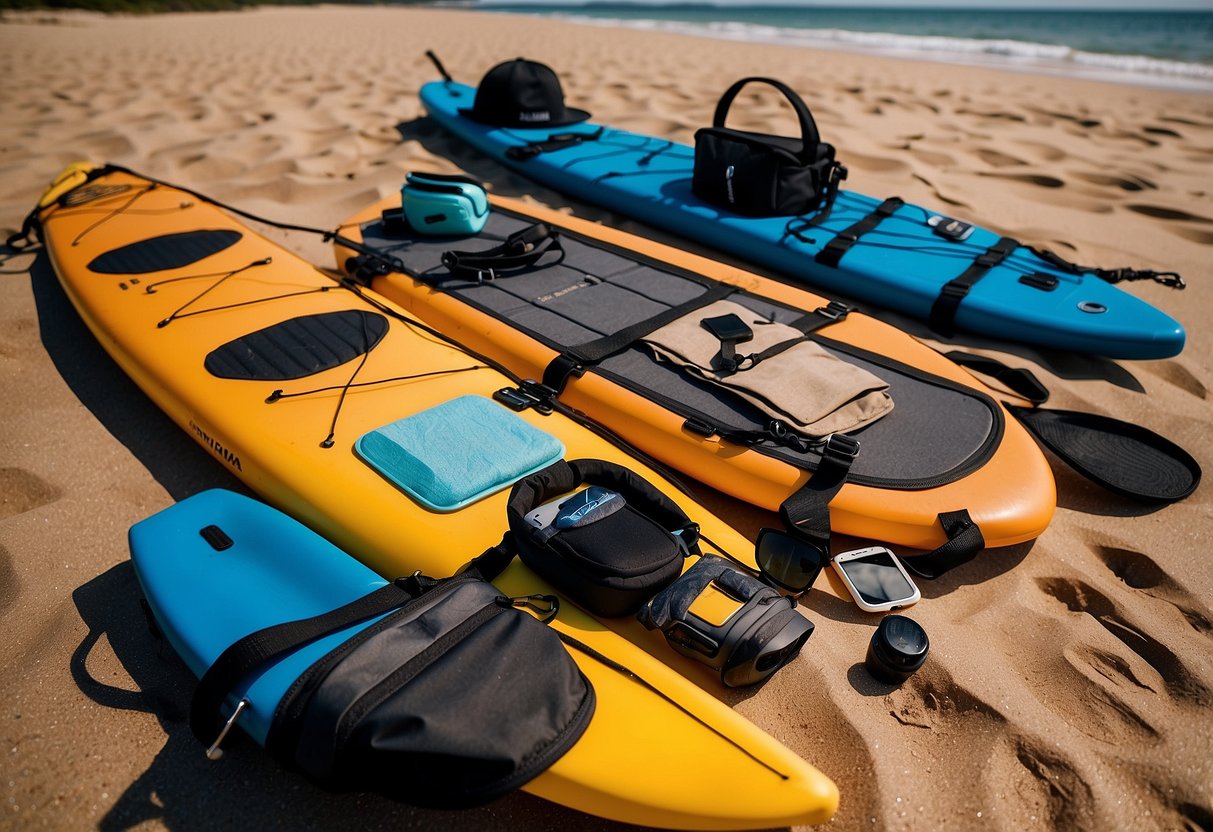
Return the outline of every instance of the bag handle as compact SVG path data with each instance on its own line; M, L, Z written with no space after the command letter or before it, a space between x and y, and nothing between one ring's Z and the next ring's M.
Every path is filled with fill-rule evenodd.
M731 105L744 86L753 83L762 83L773 87L779 91L792 106L799 120L803 145L804 161L809 162L815 161L810 152L810 148L814 148L821 143L819 130L807 106L798 94L781 81L766 77L751 76L742 79L733 84L723 95L717 105L712 124L716 128L723 128Z

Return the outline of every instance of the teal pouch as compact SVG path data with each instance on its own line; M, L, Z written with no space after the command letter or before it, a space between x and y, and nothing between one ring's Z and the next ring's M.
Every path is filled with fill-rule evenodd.
M517 480L541 470L564 456L564 446L559 440L487 398L468 394L363 434L355 443L356 453L373 468L426 507L437 511L453 511L507 487Z
M457 175L409 173L401 190L402 215L414 232L429 236L470 236L480 232L487 221L489 210L487 195L483 187L469 178Z

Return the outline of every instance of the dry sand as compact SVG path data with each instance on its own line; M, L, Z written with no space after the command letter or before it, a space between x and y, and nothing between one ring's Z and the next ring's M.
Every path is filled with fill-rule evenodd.
M0 227L13 230L60 166L81 158L118 162L284 220L330 226L399 183L406 169L466 170L508 195L522 195L633 230L638 226L531 185L442 134L422 118L415 92L433 73L421 53L434 47L458 78L474 83L491 64L522 54L558 68L570 99L608 123L688 142L730 81L747 74L774 75L800 90L851 170L850 188L929 204L1086 262L1177 269L1191 282L1182 294L1149 284L1131 288L1187 325L1190 344L1179 358L1153 362L1116 362L962 339L1040 373L1055 393L1052 405L1098 411L1143 424L1188 447L1209 468L1213 222L1213 97L890 59L713 41L460 12L370 8L314 8L126 18L74 14L8 15L0 30ZM900 690L874 683L859 665L874 622L823 581L804 603L819 629L800 660L736 706L835 779L843 795L833 829L1173 829L1213 827L1213 588L1209 486L1178 506L1143 510L1058 470L1059 510L1050 529L1035 543L988 554L925 587L914 615L929 631L934 651L928 666ZM482 810L452 815L415 810L369 796L333 797L282 771L250 743L236 743L221 764L206 764L184 721L189 674L148 635L139 610L124 537L129 524L202 488L236 484L125 379L75 316L42 255L4 258L0 283L0 682L4 828L609 828L610 824L519 794ZM749 533L770 518L716 495L710 503ZM791 127L770 100L740 123L763 129ZM297 236L289 244L328 264L325 247ZM887 316L923 338L923 325Z

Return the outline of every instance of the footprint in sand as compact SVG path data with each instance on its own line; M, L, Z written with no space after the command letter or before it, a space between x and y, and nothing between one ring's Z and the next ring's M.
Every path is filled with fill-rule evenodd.
M977 175L1004 179L1050 189L1057 189L1065 187L1065 181L1059 178L1042 174L1030 174L1026 173L1020 174L1002 173L983 171L978 171Z
M1198 222L1208 224L1213 224L1213 219L1192 214L1182 210L1159 206L1143 204L1132 204L1127 206L1131 210L1158 219Z
M1131 174L1127 177L1120 177L1111 175L1082 172L1071 172L1071 176L1094 185L1118 188L1125 191L1134 192L1141 191L1145 189L1157 189L1157 185L1151 181Z
M1086 828L1095 816L1095 801L1093 792L1080 773L1058 753L1024 737L1015 740L1015 759L1032 778L1027 785L1027 794L1020 793L1021 800L1028 804L1037 803L1046 817L1040 819L1044 827L1054 829Z
M1015 829L1046 829L1087 827L1096 813L1095 800L1084 773L1061 752L1046 747L1046 741L1029 736L993 706L984 702L935 666L927 673L921 672L887 697L893 717L906 726L928 729L930 740L919 765L932 766L931 756L947 757L948 765L960 765L976 774L965 799L977 816L990 805L989 795L998 794L997 803L1009 808Z
M992 166L1000 168L1005 167L1022 166L1028 164L1027 162L1014 156L993 149L985 148L979 148L975 152L983 161Z
M1030 151L1042 161L1051 162L1056 162L1066 158L1068 154L1063 150L1051 144L1041 142L1029 141L1019 141L1016 143Z
M1159 682L1167 688L1172 698L1205 706L1213 701L1213 694L1194 674L1183 659L1140 627L1136 627L1125 618L1112 600L1082 580L1055 577L1036 579L1040 589L1065 605L1070 611L1089 615L1109 633L1159 674Z
M1177 609L1194 629L1206 635L1213 635L1213 613L1179 585L1146 554L1118 546L1096 545L1094 550L1111 572L1128 586L1149 596L1169 603Z
M60 490L23 468L6 467L0 469L0 519L20 514L55 501L61 496Z
M12 556L4 547L0 545L0 614L4 614L17 598L20 592L20 587L13 564Z

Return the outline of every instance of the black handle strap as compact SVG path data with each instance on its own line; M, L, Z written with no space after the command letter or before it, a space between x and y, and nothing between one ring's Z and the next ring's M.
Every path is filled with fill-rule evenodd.
M859 451L859 441L843 434L832 434L821 448L822 457L815 471L804 485L784 500L779 509L782 521L788 532L819 548L828 557L830 550L831 528L828 505L845 483L851 466Z
M337 609L311 618L288 622L263 629L243 637L228 647L202 676L191 700L190 726L195 737L209 746L216 739L224 720L220 713L224 700L238 682L256 669L276 660L299 648L345 628L401 607L438 583L419 574L389 584Z
M947 537L947 542L931 552L911 557L901 556L902 563L914 574L927 579L934 579L948 571L973 559L985 546L984 537L977 523L973 521L965 509L938 514L938 519Z
M543 223L538 223L510 235L503 244L480 251L463 251L449 250L442 253L441 261L452 276L479 281L495 279L504 272L515 271L533 266L547 254L558 253L557 259L546 265L555 265L563 261L565 253L559 239L559 232Z
M807 106L797 93L783 83L775 79L764 77L753 76L740 79L726 91L718 103L713 119L713 127L723 128L731 105L742 89L750 83L762 83L774 87L787 99L795 111L800 124L804 152L806 156L815 153L815 149L820 143L820 132ZM804 158L805 163L812 163L816 158Z
M972 371L992 377L1020 396L1037 406L1048 402L1050 392L1033 373L1025 368L1013 368L994 358L958 351L949 351L943 355L955 363Z

